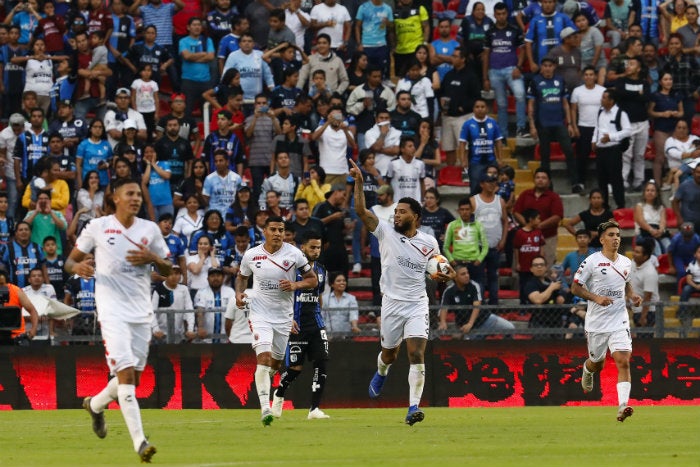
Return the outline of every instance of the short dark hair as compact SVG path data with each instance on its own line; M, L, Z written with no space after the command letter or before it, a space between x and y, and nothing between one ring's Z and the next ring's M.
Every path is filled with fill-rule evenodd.
M462 197L458 202L458 207L460 207L464 205L469 205L471 208L471 201L470 197Z
M302 244L308 243L308 241L313 240L322 240L322 235L318 232L314 230L307 230L302 237Z
M285 223L284 219L280 216L268 216L268 217L265 222L264 226L266 227L271 223L273 222L278 223Z
M234 237L240 237L245 236L249 238L250 238L250 234L248 228L242 225L241 225L237 227L236 228L233 233Z
M655 240L652 238L646 238L641 242L636 245L640 246L642 249L643 255L647 258L651 256L655 248Z
M399 203L408 204L410 207L413 213L417 214L417 215L419 219L422 215L422 209L421 205L416 199L409 197L403 197L397 202Z
M130 178L116 178L118 179L114 179L111 183L112 187L112 193L115 193L118 189L127 184L135 184L139 186L140 187L141 186L139 182L134 179Z
M295 211L300 204L304 204L309 205L309 203L307 199L303 198L299 198L294 201L294 205Z
M399 149L403 149L405 147L408 142L413 143L415 146L415 139L411 136L402 135L400 139Z
M590 239L591 237L591 236L590 232L586 229L578 229L577 231L576 229L575 235L576 237L580 235L584 235L589 237Z
M51 235L49 235L44 238L42 242L42 245L45 245L47 242L52 241L55 243L57 243L57 241L55 237Z
M174 218L173 214L168 212L165 212L158 217L158 223L165 221L172 221Z
M285 11L281 8L275 8L270 11L269 16L271 18L275 18L284 23L285 21Z
M498 2L493 6L494 11L508 10L508 9L507 5L503 2Z
M526 223L534 219L541 214L540 213L537 209L532 208L528 208L530 209L525 209L522 213L523 218L524 218Z
M542 173L546 174L549 179L551 180L551 174L550 170L541 166L534 170L533 177L537 175L538 173Z

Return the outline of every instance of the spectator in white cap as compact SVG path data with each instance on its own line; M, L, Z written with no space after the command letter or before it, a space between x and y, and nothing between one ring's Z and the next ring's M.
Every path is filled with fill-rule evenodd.
M107 111L104 120L109 143L113 149L121 138L124 127L124 123L128 118L135 122L137 130L137 140L146 141L147 137L147 128L142 114L130 107L131 101L131 91L127 88L118 88L115 95L116 108Z

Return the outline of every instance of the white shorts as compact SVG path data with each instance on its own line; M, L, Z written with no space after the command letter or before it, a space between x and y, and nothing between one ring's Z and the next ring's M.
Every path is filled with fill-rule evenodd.
M105 347L105 355L111 374L116 375L116 373L127 368L133 367L137 371L142 371L145 367L147 360L149 348L149 342L151 338L151 323L130 323L119 321L100 321L101 331Z
M392 349L397 347L401 344L402 339L411 338L420 338L427 339L429 331L429 316L428 301L427 297L421 299L417 301L411 301L395 300L385 295L382 297L381 318L381 347L388 349Z
M623 351L632 352L632 341L629 329L621 329L613 332L586 332L589 359L594 362L604 361L608 348L611 354L617 351Z
M266 352L270 352L273 359L280 361L284 360L287 345L292 327L292 322L282 324L270 323L261 319L249 318L249 323L251 331L253 337L252 346L257 355Z

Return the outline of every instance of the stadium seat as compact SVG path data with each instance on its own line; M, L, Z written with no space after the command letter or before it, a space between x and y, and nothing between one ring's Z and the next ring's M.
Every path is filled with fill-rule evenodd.
M614 218L620 225L620 229L634 229L635 225L634 218L634 210L631 208L621 208L613 211Z
M672 208L666 208L666 222L667 228L673 229L678 228L678 223L677 218L675 212Z
M589 0L589 4L594 8L598 16L598 17L602 19L604 17L607 4L607 2L602 0ZM595 25L590 25L593 26Z
M511 277L512 275L512 269L510 268L499 268L498 271L499 276L502 277Z
M668 275L670 272L670 263L668 258L668 254L665 253L660 255L657 257L659 264L657 268L657 272L660 274L664 274Z
M647 160L653 161L654 160L656 155L656 151L654 143L651 141L649 142L648 142L646 146L644 155L644 159Z
M373 297L373 292L370 290L355 290L347 292L354 296L359 301L372 301Z
M559 143L553 142L550 147L550 161L566 161L565 156L563 152ZM535 161L541 161L540 148L540 144L537 144L535 152Z
M439 186L462 186L464 187L469 186L469 182L462 182L462 168L455 166L446 166L440 169L437 182Z
M691 133L694 135L700 135L700 116L695 115L692 119L692 129Z
M445 9L443 3L440 1L433 1L432 6L433 15L434 14L439 13L444 11Z

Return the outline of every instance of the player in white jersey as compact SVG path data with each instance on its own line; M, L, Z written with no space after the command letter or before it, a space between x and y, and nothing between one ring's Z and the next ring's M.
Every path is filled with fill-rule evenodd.
M107 432L103 410L117 398L136 451L142 462L149 462L156 451L144 435L139 407L135 392L147 360L153 314L151 299L151 264L155 264L160 275L169 276L172 264L169 258L170 252L156 223L136 217L143 202L141 187L137 182L123 179L113 185L113 199L115 206L115 214L91 220L83 230L65 265L66 272L86 278L95 277L95 300L103 337L107 362L110 372L115 376L97 396L84 398L83 407L91 414L93 430L98 437L104 438ZM94 250L95 264L85 259Z
M380 287L383 294L381 313L381 337L382 349L377 360L377 371L370 382L369 394L372 399L380 395L390 366L396 360L402 339L406 339L410 368L408 378L410 390L409 407L405 422L410 425L423 420L424 414L419 407L425 379L424 355L429 331L428 300L426 292L425 273L428 260L433 256L440 253L439 246L435 238L417 230L421 215L421 205L417 200L407 197L400 199L395 208L393 225L379 221L375 215L366 208L363 187L363 179L360 168L351 160L352 167L350 174L355 180L355 208L358 216L379 242L382 273ZM446 281L456 276L453 269L449 274L441 274L439 280Z
M587 311L585 325L588 349L588 357L583 366L583 372L581 382L585 393L592 391L594 382L593 374L602 370L608 348L618 368L618 381L617 388L619 405L616 419L621 422L633 414L633 408L628 405L631 386L631 377L629 364L632 348L629 318L626 305L626 298L635 306L641 305L642 298L634 292L631 285L632 263L630 259L618 253L620 242L620 229L618 223L612 220L599 224L598 229L602 250L591 255L584 260L575 274L571 289L573 294L587 301Z
M285 227L284 220L278 216L269 216L265 223L264 229L265 243L247 250L241 260L239 273L235 285L237 306L245 307L246 289L249 277L253 275L253 287L254 293L249 302L249 322L253 337L252 346L256 353L257 361L255 381L262 412L261 420L264 426L270 425L274 417L270 406L271 379L279 369L284 358L290 332L296 332L292 329L293 321L294 291L298 289L311 289L317 285L318 279L305 256L297 247L283 242ZM302 281L296 281L297 270L302 274Z

